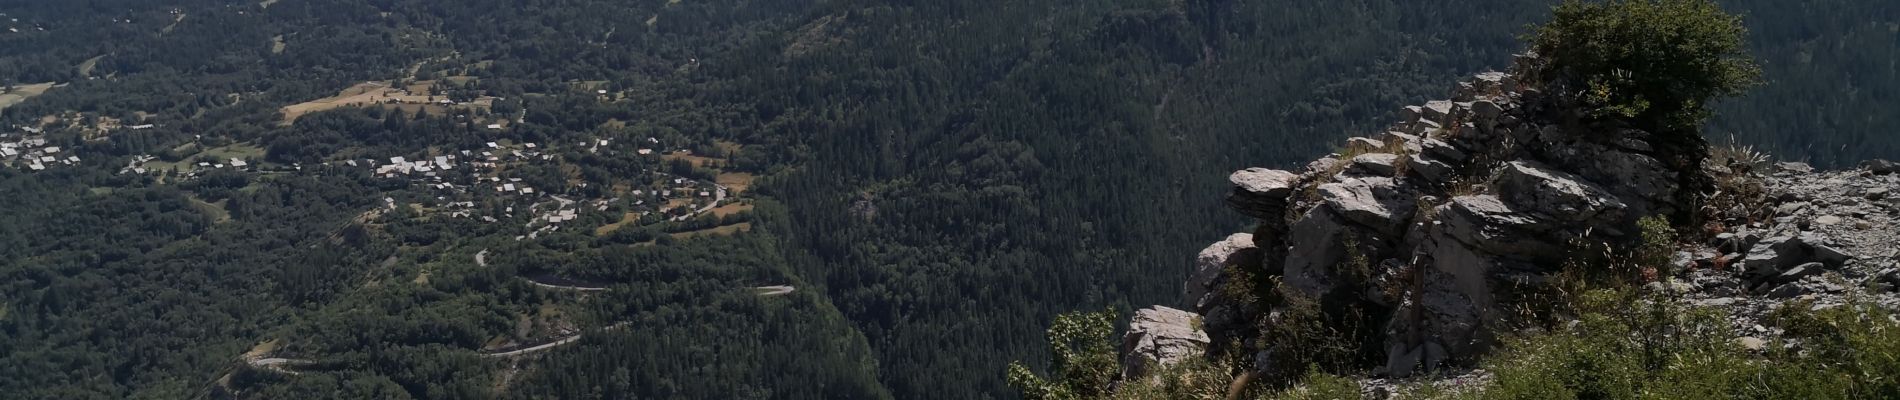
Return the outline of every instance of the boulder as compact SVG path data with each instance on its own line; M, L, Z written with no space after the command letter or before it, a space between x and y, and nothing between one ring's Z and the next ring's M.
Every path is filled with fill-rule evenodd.
M1455 171L1449 164L1416 154L1409 156L1406 166L1408 172L1434 184L1443 184L1455 177Z
M1559 256L1562 252L1561 245L1543 239L1545 233L1555 230L1559 225L1535 215L1512 208L1495 196L1489 195L1455 197L1449 204L1438 207L1437 212L1444 225L1440 228L1448 236L1474 248L1493 254L1529 258L1542 258Z
M1277 276L1284 251L1270 253L1256 244L1260 239L1260 235L1234 234L1203 249L1196 258L1196 270L1184 287L1184 302L1191 311L1201 315L1201 327L1212 343L1227 344L1250 339L1258 335L1257 321L1262 311L1259 304L1244 296L1235 296L1224 290L1232 276L1227 273L1231 267L1253 268L1255 272ZM1224 345L1210 347L1209 352L1218 353L1228 349ZM1271 262L1265 262L1269 256L1278 256Z
M1403 302L1387 324L1387 347L1400 342L1409 349L1416 349L1428 342L1438 342L1442 352L1452 357L1463 357L1478 354L1487 347L1490 339L1483 326L1495 313L1494 299L1489 278L1499 268L1496 256L1490 255L1445 234L1441 228L1419 245L1420 259L1427 267L1420 270L1415 301ZM1388 372L1398 371L1388 364Z
M1139 379L1163 368L1204 355L1210 340L1198 326L1199 315L1177 309L1157 306L1138 311L1130 322L1129 328L1123 339L1123 349L1122 375L1124 379Z
M1321 206L1311 208L1290 226L1285 241L1286 256L1284 261L1283 282L1305 295L1315 297L1329 290L1333 284L1329 273L1345 256L1346 235L1352 234L1346 223L1329 207Z
M1395 179L1380 177L1365 178L1347 178L1339 182L1320 185L1319 190L1322 201L1347 220L1373 229L1384 236L1393 237L1398 236L1401 227L1408 223L1416 208L1416 193L1401 186Z
M1788 269L1768 282L1775 284L1794 282L1806 277L1819 275L1825 271L1825 264L1818 262L1810 262Z
M1387 377L1400 378L1408 377L1416 371L1423 358L1424 346L1407 346L1402 343L1395 343L1387 348L1387 360L1385 368Z
M1418 123L1414 124L1411 129L1405 132L1414 135L1419 135L1430 136L1435 133L1444 129L1444 124L1432 119L1421 119Z
M1283 219L1286 204L1295 190L1299 177L1291 172L1261 168L1250 168L1230 174L1230 181L1234 187L1226 200L1229 206L1242 214L1264 220L1275 221Z
M1819 263L1828 268L1839 268L1853 257L1828 245L1824 237L1812 232L1798 235L1780 236L1763 239L1752 247L1743 261L1743 276L1753 282L1763 282L1782 275L1797 266L1810 263Z
M1436 158L1442 159L1451 162L1465 162L1468 158L1468 154L1453 145L1444 141L1433 139L1423 139L1418 142L1420 153Z
M1549 156L1544 162L1554 169L1576 174L1592 182L1599 182L1609 186L1603 188L1627 205L1627 215L1666 215L1675 211L1676 193L1679 187L1676 173L1660 161L1646 155L1613 149L1603 145L1586 142L1564 142L1544 145ZM1548 128L1542 136L1548 136L1553 133L1563 136L1558 130Z
M1205 312L1213 301L1210 295L1217 291L1224 282L1223 272L1230 266L1250 266L1257 267L1261 265L1261 252L1254 242L1254 235L1247 233L1235 233L1220 241L1212 244L1202 250L1197 256L1195 269L1184 286L1183 303L1199 312Z
M1507 164L1497 173L1496 183L1501 199L1520 209L1535 212L1559 221L1571 223L1598 222L1617 222L1623 218L1626 205L1609 192L1582 178L1565 172L1553 170L1533 161L1514 161Z
M1352 137L1347 140L1345 148L1347 152L1358 153L1367 153L1380 151L1386 146L1385 142L1375 139L1363 137Z
M1882 175L1900 172L1900 163L1896 163L1885 159L1874 159L1864 161L1860 164L1860 168L1864 169L1872 173Z
M1504 109L1494 102L1483 100L1472 102L1471 108L1473 115L1478 121L1485 122L1495 122L1498 117L1502 116Z
M1778 171L1798 173L1809 173L1813 172L1813 168L1809 164L1801 162L1782 162L1776 163L1774 165Z
M1515 81L1509 73L1492 71L1476 74L1470 82L1479 95L1495 95L1503 92L1513 90L1510 86L1514 86Z
M1428 102L1424 105L1422 115L1422 121L1429 121L1436 122L1439 128L1450 122L1452 116L1454 105L1453 101L1440 100Z
M1393 152L1403 154L1414 154L1419 153L1422 149L1420 145L1424 139L1419 136L1409 134L1399 131L1388 131L1378 138L1387 144L1386 152ZM1395 145L1399 147L1395 149L1390 147Z
M1399 155L1383 153L1372 153L1370 154L1364 154L1354 157L1352 166L1367 174L1377 176L1390 177L1395 174L1400 159Z
M1331 157L1322 157L1307 164L1298 176L1299 182L1308 182L1336 170L1349 161Z

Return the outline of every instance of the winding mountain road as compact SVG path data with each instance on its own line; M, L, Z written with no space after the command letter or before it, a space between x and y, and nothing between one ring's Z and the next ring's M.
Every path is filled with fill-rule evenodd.
M545 351L576 342L584 336L586 332L581 332L552 342L520 349L508 351L489 353L482 353L481 357L510 357L536 353ZM620 322L601 329L603 331L617 329L627 326L629 322Z
M546 343L508 351L479 353L481 357L498 358L513 357L543 352L576 342L584 336L586 332L581 332ZM317 364L316 360L283 358L279 357L257 358L248 355L244 357L245 363L253 367L271 370L293 375L300 374L288 368L296 366ZM797 289L789 285L750 287L760 296L765 297L780 296L792 293ZM587 287L552 285L535 281L524 277L528 281L537 286L556 289L583 291L603 291L608 289L603 287ZM486 256L490 250L484 249L474 255L475 262L482 267L488 267ZM628 325L628 322L620 322L601 329L602 331L622 328Z
M317 361L300 359L276 358L259 358L255 359L247 359L246 363L253 367L271 370L292 375L299 375L300 373L289 369L289 367L315 364Z
M753 289L759 291L759 296L778 296L788 294L795 291L795 287L787 285L779 285L777 286L768 286L754 287Z
M609 288L603 287L594 287L568 286L558 285L540 282L530 278L523 278L533 285L546 288L561 290L566 290L586 292L599 291L604 291Z
M487 357L508 357L535 353L548 350L556 347L572 343L579 340L584 334L577 334L548 343L516 350L494 353L484 353L480 356Z

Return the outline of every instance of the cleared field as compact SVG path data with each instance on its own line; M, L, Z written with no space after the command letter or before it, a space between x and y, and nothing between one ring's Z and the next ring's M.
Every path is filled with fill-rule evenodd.
M222 223L230 221L231 217L228 210L223 205L227 202L223 200L216 202L206 202L194 195L190 195L188 198L194 207L198 208L200 212L204 213L212 218L214 223Z
M246 359L258 359L270 354L282 345L282 339L271 339L257 344L251 349L242 355Z
M236 143L230 145L209 149L198 155L200 157L208 157L213 160L227 161L232 158L261 158L266 155L266 150L251 144L245 143Z
M447 105L439 104L430 91L433 81L419 81L405 88L394 88L387 82L367 82L357 84L345 89L333 96L288 106L281 110L284 116L283 123L287 125L307 114L349 106L384 104L408 113L425 112L433 114L440 114L457 107L486 108L492 105L493 99L487 98L477 99L473 102L457 105ZM392 100L398 104L389 104Z
M690 207L692 204L692 200L688 198L673 198L668 200L661 208L661 211L668 211L676 208L685 207Z
M18 85L10 92L4 94L0 94L0 110L19 104L33 97L41 95L55 86L54 82L47 82L45 83Z
M624 227L637 222L640 218L638 214L634 213L624 213L622 218L619 221L598 227L594 232L596 236L605 236Z
M729 188L735 195L746 191L752 184L756 178L752 173L737 172L735 173L720 173L715 177L715 181L720 185Z
M684 154L675 152L665 154L661 157L666 161L679 160L685 160L695 167L705 168L709 163L720 162L720 159L696 155Z
M175 170L179 173L185 173L193 171L197 168L196 162L225 163L232 158L259 160L265 156L267 150L247 143L237 143L229 145L205 150L184 158L177 162L152 161L145 164L145 168L152 171L162 171ZM196 144L188 144L175 149L182 152L196 147Z
M100 55L88 59L79 64L77 68L78 75L82 77L90 76L97 65L106 55Z
M385 82L367 82L351 86L334 96L293 105L283 108L284 117L286 123L292 122L304 115L315 112L337 108L348 105L354 105L369 104L377 101L379 94L391 90Z
M722 218L731 215L752 210L754 208L752 204L731 203L729 204L712 209L711 212L714 216Z
M752 223L743 223L693 231L675 233L669 234L673 237L679 239L685 239L694 237L714 235L727 236L742 232L749 232L752 228Z

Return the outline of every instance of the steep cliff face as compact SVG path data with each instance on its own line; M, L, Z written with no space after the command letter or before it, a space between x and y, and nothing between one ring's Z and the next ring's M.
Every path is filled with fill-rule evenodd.
M1588 253L1627 247L1642 239L1640 221L1650 216L1706 215L1709 244L1685 243L1671 262L1678 284L1658 289L1692 292L1684 298L1735 308L1737 324L1748 324L1749 306L1758 315L1765 301L1847 291L1821 277L1858 279L1877 292L1900 282L1889 245L1900 241L1891 228L1900 207L1888 193L1900 186L1889 163L1871 162L1859 172L1815 173L1790 164L1774 172L1754 170L1761 161L1718 157L1696 171L1678 171L1654 135L1610 122L1589 122L1512 73L1486 72L1455 85L1448 99L1405 108L1403 119L1378 136L1350 138L1341 151L1294 171L1251 168L1232 173L1228 206L1259 221L1255 232L1234 234L1203 249L1183 292L1182 307L1200 318L1166 330L1152 325L1191 318L1148 319L1125 347L1131 375L1194 356L1240 350L1257 371L1273 375L1302 360L1295 345L1274 340L1304 306L1332 316L1333 331L1361 337L1344 340L1375 375L1398 377L1469 362L1496 345L1498 336L1537 301L1524 294L1547 290L1567 264ZM1693 174L1737 187L1688 188L1678 183ZM1512 71L1533 71L1538 58L1520 55ZM1212 343L1203 351L1181 352L1181 344ZM1154 332L1182 332L1182 338L1157 339ZM1175 316L1171 308L1142 311Z

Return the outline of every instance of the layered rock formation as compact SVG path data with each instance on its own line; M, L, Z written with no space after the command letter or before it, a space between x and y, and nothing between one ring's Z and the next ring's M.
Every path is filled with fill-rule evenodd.
M1155 343L1238 344L1262 371L1270 374L1282 349L1260 338L1277 324L1280 313L1260 300L1261 286L1278 283L1278 293L1371 311L1383 328L1383 365L1372 368L1386 376L1401 376L1471 359L1495 345L1498 329L1509 319L1514 294L1550 281L1581 243L1623 245L1638 239L1637 219L1686 211L1682 176L1709 172L1675 170L1657 150L1665 146L1648 132L1608 123L1585 123L1509 73L1488 72L1456 84L1450 98L1404 109L1401 120L1379 135L1349 139L1341 151L1294 171L1251 168L1232 173L1228 206L1259 221L1255 232L1235 234L1202 250L1183 294L1185 310L1143 310L1141 315L1193 312L1203 330L1131 329L1127 351L1130 377L1181 358L1180 353L1157 352ZM1707 248L1677 256L1686 267L1733 261L1742 267L1716 272L1742 296L1776 291L1808 293L1815 290L1793 285L1856 262L1854 257L1808 226L1845 226L1844 216L1797 218L1785 215L1781 219L1740 223ZM1873 183L1856 187L1855 199L1882 199L1897 182L1877 177ZM1900 207L1862 205L1854 215L1863 220L1872 212L1900 212ZM1880 266L1890 272L1865 272L1869 282L1889 276L1900 286L1900 269ZM1777 199L1819 210L1835 200ZM1857 173L1871 177L1891 164L1877 164ZM1537 59L1520 56L1519 71Z

